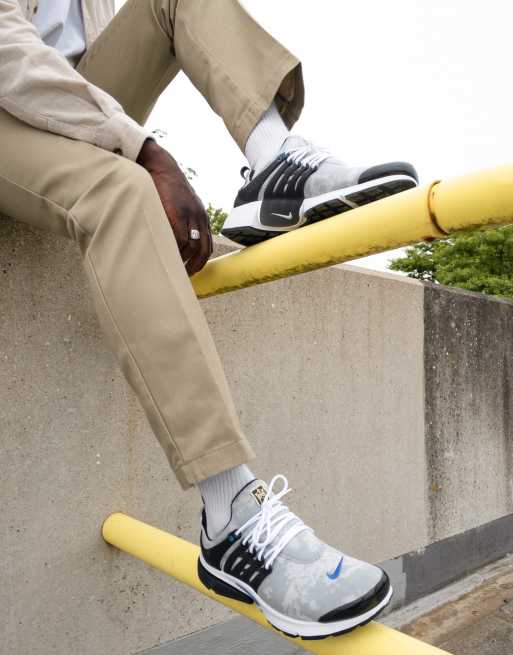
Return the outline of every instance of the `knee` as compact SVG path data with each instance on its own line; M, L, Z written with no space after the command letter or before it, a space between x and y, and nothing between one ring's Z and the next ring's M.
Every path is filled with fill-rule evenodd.
M124 157L116 157L113 174L112 185L116 187L120 187L124 190L130 191L133 194L147 193L150 190L155 192L155 186L151 176L147 170L142 166Z
M150 175L143 167L132 161L122 157L108 153L103 164L98 170L94 180L75 204L71 212L81 231L87 235L92 236L103 226L114 223L123 222L128 226L132 220L136 220L141 208L150 196L157 194L156 188Z

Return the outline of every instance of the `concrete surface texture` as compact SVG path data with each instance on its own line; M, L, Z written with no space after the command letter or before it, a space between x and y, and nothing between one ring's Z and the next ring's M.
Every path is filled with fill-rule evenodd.
M513 651L513 566L510 562L509 567L456 599L442 604L422 617L402 627L404 632L456 655L510 655Z
M456 362L466 361L470 371L476 368L475 352L466 346L466 332L452 341L441 333L450 355L433 361L424 356L426 314L432 311L423 285L396 276L376 274L344 265L202 301L232 388L242 423L259 455L252 468L264 478L283 471L294 489L289 504L326 539L359 556L380 562L425 547L434 539L454 534L512 511L507 493L511 470L502 460L512 453L507 423L492 418L504 410L511 371L502 339L511 337L512 305L500 302L494 340L480 342L482 362L505 367L491 391L469 375L466 384L450 385ZM0 651L26 655L84 655L137 653L227 620L230 613L104 544L99 534L102 519L118 509L196 542L200 501L195 491L183 495L99 331L76 248L70 242L0 219L0 468L2 555L0 559L0 613L5 619ZM470 388L474 395L476 444L457 422L444 434L439 418L456 416ZM470 324L477 336L482 315L470 311L475 297L466 295L452 310L456 325ZM464 492L486 478L486 491L476 516L477 491L470 506ZM445 385L438 397L424 372L434 365ZM468 457L475 458L483 442L483 468L468 462L466 448L456 449L460 438L471 444ZM451 447L451 467L443 456L435 457L426 439L436 439L441 450ZM427 341L426 353L436 359L436 348ZM494 312L496 300L486 300Z
M429 520L430 542L450 536L513 512L513 303L486 296L430 285L425 292L426 440L429 482ZM465 498L467 503L454 503L455 497Z

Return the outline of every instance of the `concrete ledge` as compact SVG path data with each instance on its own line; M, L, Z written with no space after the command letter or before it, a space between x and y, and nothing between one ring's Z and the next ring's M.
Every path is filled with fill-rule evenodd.
M253 467L264 477L283 470L294 489L290 504L322 537L359 556L376 561L390 560L512 513L510 456L512 435L505 417L513 362L505 342L510 342L513 305L479 297L485 309L476 312L476 296L422 285L394 275L378 275L344 265L203 301L243 424L259 455ZM182 493L99 331L77 251L71 243L2 219L0 223L0 296L3 308L0 329L0 449L3 547L0 562L0 611L6 618L4 650L27 655L66 655L71 651L84 655L137 653L227 620L229 613L105 545L98 532L104 516L118 509L191 540L197 539L199 503L196 493ZM481 374L488 366L502 372L494 380ZM458 326L455 339L442 329L444 322ZM493 329L494 339L478 337ZM487 485L480 501L479 486Z
M242 653L246 655L262 655L263 653L271 655L297 655L304 653L278 636L266 630L246 618L238 617L224 623L207 629L156 648L151 649L138 655L234 655Z

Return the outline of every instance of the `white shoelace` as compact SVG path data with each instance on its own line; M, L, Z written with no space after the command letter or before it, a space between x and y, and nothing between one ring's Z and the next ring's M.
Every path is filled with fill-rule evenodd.
M286 160L291 163L299 163L314 168L318 166L327 159L333 156L331 152L327 148L317 146L309 142L306 145L291 149L287 154ZM241 175L247 184L251 180L254 173L249 167L245 166L241 170Z
M329 150L322 147L318 147L311 143L308 143L307 145L292 149L288 154L287 160L293 163L300 163L307 166L316 167L320 165L325 160L332 156Z
M258 561L265 561L265 568L268 570L278 556L293 538L303 531L314 531L305 525L303 521L289 510L280 500L290 491L287 478L282 475L276 475L271 481L265 498L261 507L261 511L250 519L235 532L239 537L247 528L252 528L245 536L242 541L243 545L250 544L249 553L256 553ZM274 493L273 489L276 482L281 479L284 485L280 492ZM283 529L283 533L280 539L276 539Z

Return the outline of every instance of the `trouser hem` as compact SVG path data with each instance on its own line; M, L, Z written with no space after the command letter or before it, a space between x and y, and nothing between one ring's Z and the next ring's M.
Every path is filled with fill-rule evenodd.
M304 104L304 86L301 63L296 57L287 51L285 55L277 66L275 66L272 73L259 96L248 100L247 105L238 123L232 131L232 136L243 153L247 140L252 131L271 104L275 99L279 111L287 127L291 129L301 114Z
M255 455L250 445L245 440L231 443L204 454L193 461L183 465L175 469L175 474L182 489L186 490L207 478L239 465L249 462Z

